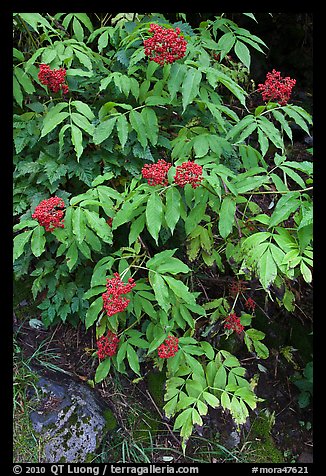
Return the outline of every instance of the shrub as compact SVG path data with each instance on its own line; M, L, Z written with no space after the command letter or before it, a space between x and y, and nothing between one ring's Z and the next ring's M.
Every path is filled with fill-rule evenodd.
M196 424L201 426L210 407L227 409L240 426L259 402L237 357L218 347L212 336L237 333L249 350L261 358L267 358L269 353L263 342L264 333L252 327L255 305L249 283L256 277L266 295L288 310L292 310L295 296L288 283L301 276L308 284L312 279L312 169L310 161L298 162L287 159L287 146L292 140L292 125L296 124L310 135L311 116L302 107L289 103L293 80L287 78L286 89L281 95L267 94L265 82L264 96L250 90L250 52L252 48L264 55L267 47L261 39L222 16L204 22L195 30L186 22L169 23L162 15L135 14L136 22L123 13L109 26L97 26L86 13L55 14L17 13L14 17L14 102L15 189L14 194L14 266L16 279L23 279L27 273L34 277L32 293L35 300L44 292L39 307L44 325L50 326L62 321L76 325L80 320L87 330L94 325L99 348L93 352L100 359L94 382L101 382L113 367L120 373L132 372L141 378L141 363L149 362L160 370L167 369L164 412L169 417L175 417L174 430L180 431L184 447ZM231 274L234 278L230 295L211 299L196 288L194 278L204 266L219 276ZM254 198L266 195L272 197L268 210L263 210ZM281 78L280 72L267 77L268 85ZM248 105L253 94L259 95L258 107ZM26 49L17 40L18 35L25 38ZM231 50L237 60L227 60Z

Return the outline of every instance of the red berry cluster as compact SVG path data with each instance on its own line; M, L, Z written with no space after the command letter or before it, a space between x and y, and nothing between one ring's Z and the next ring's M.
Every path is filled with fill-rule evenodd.
M273 100L277 101L281 105L286 105L289 100L291 95L292 89L296 83L296 80L289 77L282 78L281 73L273 69L272 72L267 72L265 83L258 85L258 91L262 93L262 97L264 101Z
M32 216L32 218L37 220L41 226L45 227L46 231L51 231L56 228L64 228L64 219L63 221L64 212L63 210L65 206L64 202L60 197L55 196L45 200L41 201L39 205L37 205Z
M55 69L51 70L49 66L45 64L41 64L40 69L38 74L38 78L42 84L48 86L51 91L55 93L59 92L60 88L62 90L63 94L67 94L69 90L68 84L65 84L66 70L63 68Z
M237 317L235 313L231 313L226 319L224 324L224 328L227 329L233 330L239 334L243 331L244 327L240 322L240 317Z
M255 309L256 305L255 301L251 298L250 297L246 300L245 305L245 307L249 310L253 312Z
M234 279L229 286L229 291L231 296L234 297L238 294L245 292L247 289L247 285L245 281L241 280L236 280Z
M191 184L194 189L199 186L203 178L202 175L202 166L190 161L183 163L176 167L176 173L174 179L176 184L183 188L187 183Z
M161 358L169 358L175 356L178 351L178 338L173 336L168 336L164 341L158 348L158 356Z
M164 28L156 24L151 24L150 26L149 33L154 33L154 35L143 42L144 46L145 55L149 57L153 61L163 66L166 63L172 63L179 59L183 58L185 55L187 43L185 39L181 36L179 36L181 32L179 28L174 29L170 28Z
M116 354L117 349L119 341L119 340L118 336L109 330L106 336L101 336L97 342L98 352L98 356L101 360L107 357L107 356L111 357Z
M115 314L123 311L129 304L130 300L124 297L121 297L121 295L126 294L131 291L131 290L136 284L132 278L128 278L128 283L124 283L121 279L119 273L114 273L114 277L110 279L108 277L106 285L107 291L102 294L103 302L103 306L106 312L109 317Z
M167 175L168 171L172 164L167 162L161 158L157 163L151 165L147 163L142 169L142 174L143 178L147 179L147 181L150 186L159 185L167 185L168 183Z

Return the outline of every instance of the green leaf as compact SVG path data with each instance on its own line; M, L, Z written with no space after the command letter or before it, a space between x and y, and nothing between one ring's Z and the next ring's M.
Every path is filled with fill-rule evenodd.
M195 303L195 299L194 295L189 292L189 288L180 280L178 280L169 276L163 276L164 279L167 283L169 287L174 293L177 296L181 298L185 301L188 302Z
M45 116L44 122L43 123L43 127L41 133L41 137L43 137L48 134L57 126L62 122L69 116L69 112L59 112L53 116L53 114Z
M73 242L68 249L67 253L66 251L66 255L67 265L70 272L77 262L78 258L78 250L77 246L75 242Z
M167 260L156 268L156 271L161 274L170 273L172 274L187 273L191 271L189 267L177 258L171 257L172 258L167 258Z
M155 296L160 307L165 310L169 310L170 306L169 293L168 288L163 279L162 276L155 272L151 271L150 271L148 277L149 275L149 281L152 287L155 294Z
M112 117L96 126L93 137L94 143L95 144L97 145L101 143L105 140L110 136L112 132L117 119L116 115L115 117Z
M101 217L95 212L85 209L84 212L86 216L89 227L93 229L98 236L108 243L112 243L112 231L110 226L106 223L105 219Z
M187 408L180 414L178 416L175 421L173 429L174 431L178 429L184 425L189 419L191 419L192 412L192 408Z
M214 358L215 353L214 350L212 346L209 342L205 341L201 341L200 344L203 349L205 353L205 354L209 360L213 360Z
M27 94L31 94L36 91L31 80L27 74L18 66L14 68L14 73L16 76L19 82L22 86Z
M304 279L307 283L310 283L312 280L312 274L310 268L305 264L303 260L300 263L300 270Z
M272 282L274 282L277 275L277 266L273 258L273 256L269 248L267 249L260 258L258 262L258 266L259 278L262 285L265 290L267 290Z
M79 42L83 42L84 36L84 31L79 21L75 16L73 19L73 30L76 37Z
M129 132L128 126L128 122L125 115L121 114L118 118L116 124L118 136L121 146L124 147L127 141L128 137L128 130Z
M146 107L141 111L141 116L143 123L145 127L147 136L152 145L156 146L158 139L158 133L159 131L158 126L158 122L157 117L155 112L152 108Z
M213 385L214 389L220 390L225 388L227 380L227 375L225 367L222 364L217 371L214 378L214 381Z
M172 234L173 234L175 227L178 222L180 217L181 205L181 195L176 187L172 187L167 189L166 196L165 219L168 226Z
M291 193L285 194L280 198L271 217L269 224L269 228L273 227L284 221L288 219L291 214L297 210L301 203L299 197L300 193L294 192L296 193Z
M79 208L74 209L72 216L72 226L73 232L78 242L81 243L85 239L86 231L86 219L84 211L82 208L78 207Z
M130 229L129 236L129 246L130 246L136 241L140 234L143 230L145 225L146 218L144 213L142 213L136 220L132 222Z
M22 108L23 96L20 85L15 76L13 78L13 94L16 101L19 105Z
M219 232L223 239L225 238L231 233L235 219L236 202L233 196L228 195L224 197L222 202L219 214L220 214L220 217L218 225Z
M253 340L253 345L256 353L259 358L265 359L269 357L269 350L266 346L266 345L259 341L255 340Z
M45 245L46 241L45 236L44 237L45 230L43 226L37 226L33 231L32 237L31 240L31 249L34 256L38 257L42 254L45 249Z
M143 148L146 148L148 142L147 139L147 131L141 115L138 111L132 110L129 115L129 119L132 126L135 131L136 131L138 139Z
M95 118L95 116L88 104L78 100L75 100L71 102L71 105L75 106L78 111L88 119L91 121Z
M176 63L172 64L168 81L168 88L171 98L172 101L180 89L180 88L184 79L185 74L187 70L186 66L184 64L176 62Z
M159 232L161 228L163 216L163 207L161 199L157 192L153 192L150 196L147 203L146 210L145 215L146 213L146 222L147 228L149 232L158 245L158 238Z
M182 85L182 97L183 113L186 108L195 98L199 92L199 87L201 82L202 74L198 69L193 68L189 68L186 72Z
M88 119L83 115L79 113L74 112L72 113L71 114L71 118L74 123L79 127L89 134L92 137L94 133L94 125L90 123ZM75 145L74 141L73 144Z
M83 148L82 139L83 139L81 130L73 124L71 126L71 137L72 143L74 146L78 161L83 152Z
M249 71L250 68L250 52L247 46L242 42L238 40L237 40L235 44L234 51L242 63L246 66Z
M85 322L85 326L87 330L91 325L93 325L96 320L97 319L100 312L102 311L103 307L103 299L101 294L95 301L94 300L88 309L86 315Z
M220 38L217 43L217 49L222 51L221 52L221 59L230 51L234 44L236 39L234 34L232 33L234 32L228 32L223 35Z
M23 253L25 246L29 240L34 230L30 230L17 235L14 239L13 257L14 261Z
M95 383L99 383L100 382L106 378L110 370L111 364L111 359L112 358L108 357L100 363L97 368L95 375Z
M139 358L138 358L137 354L134 349L131 345L128 345L127 348L127 357L129 364L131 368L136 374L141 375L140 372Z
M220 402L218 398L212 394L208 392L204 391L206 392L203 392L203 396L206 401L211 407L216 408L220 406Z

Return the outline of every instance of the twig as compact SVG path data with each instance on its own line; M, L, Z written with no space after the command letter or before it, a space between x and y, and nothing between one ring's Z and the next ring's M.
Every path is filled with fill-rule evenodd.
M163 416L160 410L157 406L152 397L147 389L146 388L146 392L152 403L155 408L160 416L162 420L162 422L167 428L173 438L178 444L180 446L181 444L177 437L175 436L170 427L167 423L163 421Z

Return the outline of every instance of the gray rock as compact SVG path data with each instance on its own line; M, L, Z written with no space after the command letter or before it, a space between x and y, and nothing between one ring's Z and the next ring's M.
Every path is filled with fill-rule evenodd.
M48 378L41 377L38 383L39 395L33 397L37 403L37 409L31 413L30 417L35 430L40 436L41 444L43 448L43 463L56 463L61 462L66 463L89 462L96 452L98 446L107 430L103 407L96 397L93 390L84 384L65 378L59 383Z

